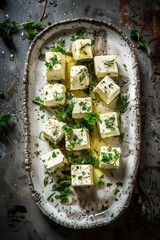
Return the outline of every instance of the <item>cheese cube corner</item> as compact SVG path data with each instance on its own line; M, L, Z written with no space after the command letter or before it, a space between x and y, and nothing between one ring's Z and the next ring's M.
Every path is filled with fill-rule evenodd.
M94 59L95 74L96 74L98 78L102 78L106 76L107 75L109 75L111 77L118 77L118 72L117 59L116 55L106 55L104 56L95 56Z
M99 160L100 158L99 168L104 169L117 169L119 166L119 161L120 159L121 149L118 147L119 148L113 147L102 146L100 152L100 156Z
M91 97L87 97L85 98L75 98L74 101L75 102L74 107L72 113L72 118L83 118L85 117L87 113L92 112L92 101Z
M71 168L71 185L74 187L87 187L92 186L94 185L93 174L93 166L91 165L72 165Z
M85 61L93 59L93 56L91 43L91 39L81 39L74 41L72 44L72 49L73 57L75 61L82 61L86 60Z
M66 163L66 159L62 152L58 149L54 149L54 150L42 156L41 159L43 161L44 165L49 172L52 173L57 171L63 167L64 167Z
M65 130L64 132L63 126L66 124L62 122L57 121L59 120L53 119L49 119L49 120L44 127L42 131L43 135L46 139L50 141L54 144L56 145L57 144L62 140L65 135Z
M103 78L94 89L94 91L108 106L115 98L120 92L120 87L109 77L107 76Z
M86 66L80 65L78 66L72 66L70 72L70 90L78 90L85 89L89 87L90 80L89 76L88 69Z
M50 107L52 107L60 105L64 105L66 100L66 87L62 84L56 83L54 84L49 84L44 87L44 105Z
M79 128L77 129L73 129L73 132L69 134L70 133L66 133L65 140L65 146L68 151L73 151L77 150L90 149L90 140L89 133L88 129L83 128Z
M119 128L118 125L118 116L116 112L107 112L109 113L101 114L100 114L99 118L100 120L98 121L98 125L101 137L101 138L105 138L110 137L119 136L120 134Z
M60 52L46 52L45 57L46 76L47 81L60 80L65 80L66 64L65 60L65 56Z

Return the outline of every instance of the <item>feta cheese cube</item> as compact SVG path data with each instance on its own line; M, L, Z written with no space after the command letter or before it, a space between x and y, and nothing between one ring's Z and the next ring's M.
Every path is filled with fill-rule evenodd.
M95 72L98 78L102 78L106 76L107 75L109 75L111 77L118 77L118 71L117 60L116 55L107 55L103 56L95 56L94 59Z
M65 136L65 132L63 128L63 126L66 124L62 122L57 121L59 120L54 119L50 119L46 124L43 129L42 132L44 137L50 141L54 144L58 144L63 138Z
M88 70L89 69L85 66L81 65L77 66L73 66L71 67L70 76L70 89L73 90L85 89L88 88L90 81Z
M66 100L66 87L62 84L56 83L54 84L49 84L44 87L44 105L50 107L52 107L60 105L64 105Z
M91 60L93 57L92 49L91 44L91 40L89 39L79 39L72 43L72 51L74 60L76 61Z
M102 169L117 169L119 166L119 158L120 160L121 149L118 147L119 148L113 147L102 146L100 152L100 159L99 157L100 162L99 167Z
M120 88L110 77L106 76L106 77L102 79L94 89L94 91L107 105L111 103L120 92Z
M92 112L92 101L91 97L87 97L85 98L75 98L74 101L75 102L74 107L72 113L72 118L83 118L85 117L87 113Z
M46 74L47 81L58 80L65 80L65 73L66 69L65 56L60 52L46 52L45 58Z
M99 117L100 121L98 121L98 124L100 132L101 138L105 138L109 137L118 136L120 135L119 127L118 126L118 122L117 113L115 112L107 112L109 113L102 114L101 113Z
M50 173L56 172L56 171L65 166L66 160L66 159L63 154L59 149L53 149L55 150L51 151L48 153L42 156L41 159L43 161L44 165Z
M90 149L90 142L89 133L88 129L80 128L78 129L73 129L72 133L66 133L65 140L65 146L68 151L78 150L89 149Z
M93 176L93 169L92 165L72 165L71 168L71 185L74 187L87 187L92 186L94 185Z

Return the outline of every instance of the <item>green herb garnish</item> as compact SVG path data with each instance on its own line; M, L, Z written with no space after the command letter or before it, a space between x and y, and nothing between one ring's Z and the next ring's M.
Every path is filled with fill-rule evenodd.
M111 67L114 63L115 59L107 61L105 61L104 64L105 65L109 67Z
M104 121L108 129L109 127L111 131L115 130L116 128L111 124L109 120L105 119Z
M73 152L70 156L70 161L71 159L72 163L77 164L90 164L95 167L98 167L99 165L99 159L90 155L88 150L83 150L80 156L79 155L75 155Z
M139 15L140 14L135 13L135 14L130 15L130 18L133 18Z
M100 118L99 119L99 114L97 113L87 113L86 117L85 115L85 120L87 121L89 125L96 125L97 121L98 120L101 124L102 122Z
M53 132L53 136L59 135L58 134L58 130L57 129Z
M158 135L157 131L154 129L152 132L153 136L154 136Z
M51 71L53 67L54 66L58 64L62 64L61 61L62 60L58 60L57 55L53 55L55 56L51 58L50 57L49 62L45 61L45 66L49 68Z
M118 98L116 104L116 106L115 111L119 111L121 114L125 112L127 109L129 103L128 98L129 100L130 95L126 95L124 96L120 94L119 93Z
M72 56L72 53L70 52L66 52L59 44L56 46L54 45L50 47L46 47L47 50L51 50L53 52L60 52L64 55L68 56Z
M76 33L76 36L72 35L70 39L71 41L75 41L79 39L87 39L86 35L85 34L85 33L80 30Z
M66 125L65 125L61 128L64 129L68 134L72 134L73 132L73 131L72 127L70 127Z
M126 64L123 64L124 69L127 71L127 67Z
M113 194L115 195L121 190L117 189L120 187L118 186L123 186L123 183L119 182L116 183L117 185L116 189L115 189Z
M145 215L146 206L144 202L142 201L142 197L140 196L138 196L138 202L137 200L139 206L140 204L141 207L141 211L142 215Z
M104 179L104 174L99 177L98 186L102 186L106 183L105 182L101 180Z
M61 120L69 122L74 122L74 120L72 118L72 114L73 108L75 103L72 102L71 104L67 104L66 107L62 108L64 109L59 110L59 111L56 115L56 116L59 120L63 119Z
M61 92L57 92L56 89L53 94L54 97L56 101L61 101L65 98L63 97Z
M108 208L106 205L102 204L101 209L102 211L106 211Z
M12 116L11 114L6 114L0 117L0 135L2 136L4 134L8 136L13 143L14 143L14 141L8 132L8 124L9 120L13 117Z
M123 133L121 132L119 136L119 142L122 143L125 133Z
M40 154L40 152L36 150L34 153L36 156Z
M45 115L42 115L41 118L41 119L45 119L44 118Z
M58 184L54 184L52 187L53 192L54 191L58 191L60 193L54 197L57 199L61 199L59 200L63 203L68 201L68 196L69 194L73 194L73 192L70 188L71 184L71 180L69 180L66 178L61 178L58 180Z
M44 182L44 186L48 186L47 185L49 181L48 182L48 177L47 175L44 179L43 184Z
M57 42L58 45L62 47L66 46L65 45L65 40L63 39L59 39Z
M57 156L55 152L53 150L52 157L53 158L55 158Z
M44 101L40 99L39 95L38 97L36 97L31 101L33 102L40 105L40 110L42 110L44 106Z

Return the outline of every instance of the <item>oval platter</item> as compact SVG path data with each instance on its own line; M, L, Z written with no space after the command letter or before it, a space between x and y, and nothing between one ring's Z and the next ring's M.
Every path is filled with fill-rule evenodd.
M31 44L28 51L25 64L24 81L24 102L23 106L24 114L25 142L25 164L30 188L37 205L46 216L58 223L66 227L75 228L90 228L107 225L117 218L126 208L129 204L133 189L139 160L140 142L140 123L139 100L139 80L138 65L133 47L127 37L115 26L109 23L103 21L92 19L74 19L53 24L37 35ZM49 144L39 139L39 134L47 120L54 115L53 110L44 109L40 111L39 106L33 103L32 99L36 96L43 98L43 89L47 82L44 75L45 68L43 59L39 58L40 51L44 54L46 51L45 47L51 45L61 38L66 40L66 50L68 50L72 43L69 38L79 30L83 31L86 35L90 37L95 30L98 33L96 49L97 55L116 54L117 58L118 67L120 75L115 81L120 86L122 94L129 94L129 105L127 111L121 115L121 132L125 133L122 144L117 137L112 138L106 143L121 147L121 153L119 170L109 171L105 172L106 183L113 183L109 186L101 187L96 186L89 189L82 188L74 193L72 201L70 205L60 203L59 199L54 199L53 203L47 199L51 192L51 183L44 187L45 169L40 157L50 151ZM119 192L115 195L113 194L117 186L117 181L124 184L118 188ZM33 153L37 150L41 153L37 156ZM102 209L102 205L108 206L108 209ZM127 72L125 69L123 64L127 65ZM103 107L98 113L104 112ZM35 147L35 142L38 142L38 147Z

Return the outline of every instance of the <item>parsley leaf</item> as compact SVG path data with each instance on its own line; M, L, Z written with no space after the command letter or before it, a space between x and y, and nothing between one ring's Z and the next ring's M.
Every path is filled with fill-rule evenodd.
M62 96L62 92L57 92L55 89L55 93L54 91L53 95L56 101L61 101L65 98Z
M44 179L43 184L44 182L44 186L47 186L48 182L48 177L47 175Z
M44 101L40 99L39 95L38 97L36 97L31 101L33 102L40 105L40 110L42 110L44 106Z
M87 121L89 125L96 125L97 121L95 120L98 120L101 124L102 122L100 118L99 119L99 114L97 113L87 113L86 117L85 115L85 120Z
M102 211L106 211L108 208L106 205L102 204L101 209Z
M57 42L58 45L62 47L66 46L65 45L65 40L61 39L60 38Z
M72 114L73 108L75 103L72 102L71 104L68 104L65 106L66 107L60 110L59 111L56 115L56 116L60 121L61 119L68 122L74 122L74 120L72 118Z
M116 189L115 189L113 194L115 195L121 190L117 189L120 187L118 186L123 186L123 183L119 182L116 183L117 185Z
M115 130L116 128L111 124L109 120L106 119L104 120L107 127L108 129L109 127L111 131Z
M53 67L54 66L58 64L62 64L61 61L62 60L58 60L57 55L53 55L55 56L51 58L50 57L49 62L45 61L45 66L49 68L51 71Z
M72 134L73 133L73 129L70 127L66 125L65 125L61 128L64 129L68 134Z
M60 193L54 197L57 199L61 199L59 200L63 203L68 201L68 195L73 193L73 192L70 188L71 184L71 180L69 180L66 178L61 178L58 180L58 184L54 184L52 187L53 192L54 191L58 191Z
M70 39L71 41L75 41L79 39L87 39L86 35L85 34L85 33L80 30L76 33L76 36L72 35Z
M106 182L101 179L104 179L104 174L99 177L98 186L103 186L105 183Z
M99 165L99 159L90 155L88 150L83 150L81 154L79 155L75 155L73 152L70 156L70 161L71 159L72 163L77 164L90 164L95 167L98 167Z
M109 67L111 67L114 63L115 59L111 59L113 60L105 61L104 64L105 65Z
M124 69L127 71L127 67L126 64L123 64Z
M66 52L59 44L56 46L54 45L50 47L46 47L47 50L51 50L53 52L60 52L64 55L68 56L72 56L72 53L70 52Z

